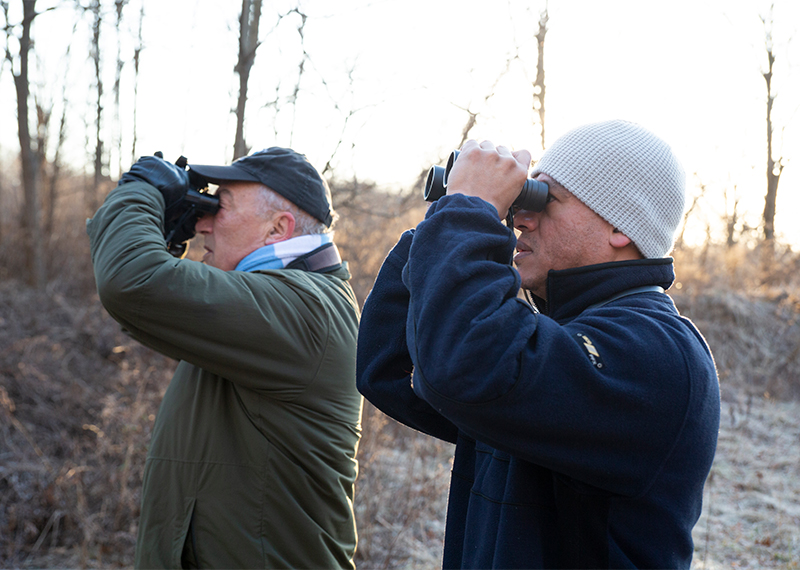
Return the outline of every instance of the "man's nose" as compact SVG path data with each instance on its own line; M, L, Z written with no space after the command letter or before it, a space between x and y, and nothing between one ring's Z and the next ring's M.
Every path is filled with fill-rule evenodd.
M528 210L520 209L514 215L513 220L514 226L517 230L524 231L532 231L538 227L538 220L541 213Z
M195 225L195 232L202 234L206 234L211 232L213 217L213 215L207 213L198 219Z

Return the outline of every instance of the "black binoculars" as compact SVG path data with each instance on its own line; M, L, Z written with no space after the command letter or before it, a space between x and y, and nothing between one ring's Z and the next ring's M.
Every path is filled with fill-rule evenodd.
M208 192L208 182L202 177L190 169L188 173L189 187L181 199L169 207L165 213L164 234L169 253L176 257L181 258L185 256L189 241L195 234L195 225L200 218L207 214L215 214L219 209L219 197ZM185 169L188 160L182 156L175 163L180 169Z
M519 195L512 205L512 210L521 209L538 212L545 208L549 191L548 185L541 181L529 178L525 182ZM449 156L446 167L432 166L428 173L423 195L424 199L429 202L433 202L445 195L450 171L460 152L455 149Z

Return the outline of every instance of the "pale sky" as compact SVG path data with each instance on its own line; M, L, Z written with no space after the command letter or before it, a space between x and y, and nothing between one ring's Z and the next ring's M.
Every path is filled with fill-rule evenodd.
M531 94L537 55L533 36L545 1L467 0L310 0L300 3L309 17L303 33L309 59L296 108L283 102L278 119L265 104L273 98L279 80L283 97L294 85L299 57L297 18L288 18L269 36L276 4L284 11L294 5L293 1L265 2L261 45L251 79L247 140L254 150L273 145L292 146L322 169L341 136L344 116L355 108L334 163L341 176L354 174L394 189L410 185L420 171L443 158L459 140L469 109L479 115L472 137L531 151L535 157L541 152ZM545 46L547 143L573 126L616 117L640 123L671 143L686 169L690 196L702 182L714 197L735 186L752 224L759 221L765 189L765 32L760 16L768 14L770 2L746 0L549 0L549 28ZM145 39L138 106L138 154L162 150L168 158L182 154L197 163L227 163L231 159L237 79L232 70L236 60L239 2L211 0L140 0L145 2ZM776 56L774 117L778 130L777 149L790 160L782 176L778 202L777 232L800 247L800 225L793 221L800 207L800 68L800 4L794 0L775 0L773 39ZM0 149L13 149L16 131L11 80L7 68L0 77ZM83 98L93 82L84 43L73 40L73 61L67 71L73 101ZM34 32L48 37L38 48L62 54L66 45L55 38L69 37L73 17L47 15L38 20ZM121 127L128 154L132 124L131 76L124 76ZM50 62L53 97L58 98L65 70ZM69 142L76 161L84 160L85 134ZM128 24L133 37L139 0L131 0ZM711 201L717 212L724 208L721 197ZM123 53L131 53L133 40L128 38ZM109 93L114 76L106 80Z

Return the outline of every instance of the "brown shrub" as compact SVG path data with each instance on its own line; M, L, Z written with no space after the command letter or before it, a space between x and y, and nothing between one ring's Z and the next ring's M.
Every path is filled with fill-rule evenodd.
M681 312L693 320L708 342L716 361L723 397L730 399L741 394L786 399L800 399L800 256L786 249L765 261L763 251L738 247L730 248L720 247L678 251L675 256L677 280L670 292Z
M79 564L85 567L90 558L100 565L115 563L130 564L129 553L135 540L142 469L154 415L175 363L127 338L94 299L70 300L54 287L42 292L27 290L16 281L0 282L0 364L0 446L4 450L0 470L0 559L19 566L32 556L49 550L79 546Z

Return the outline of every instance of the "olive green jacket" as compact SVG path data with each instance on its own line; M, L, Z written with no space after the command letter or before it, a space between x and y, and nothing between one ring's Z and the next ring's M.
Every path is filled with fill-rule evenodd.
M87 225L98 292L103 305L133 338L180 362L159 408L146 463L136 556L136 567L180 567L188 553L202 567L233 568L352 568L356 542L353 497L362 400L355 386L356 341L359 313L346 265L328 274L289 269L255 272L223 271L197 262L173 258L166 250L161 228L164 204L161 194L149 184L134 182L116 188Z

